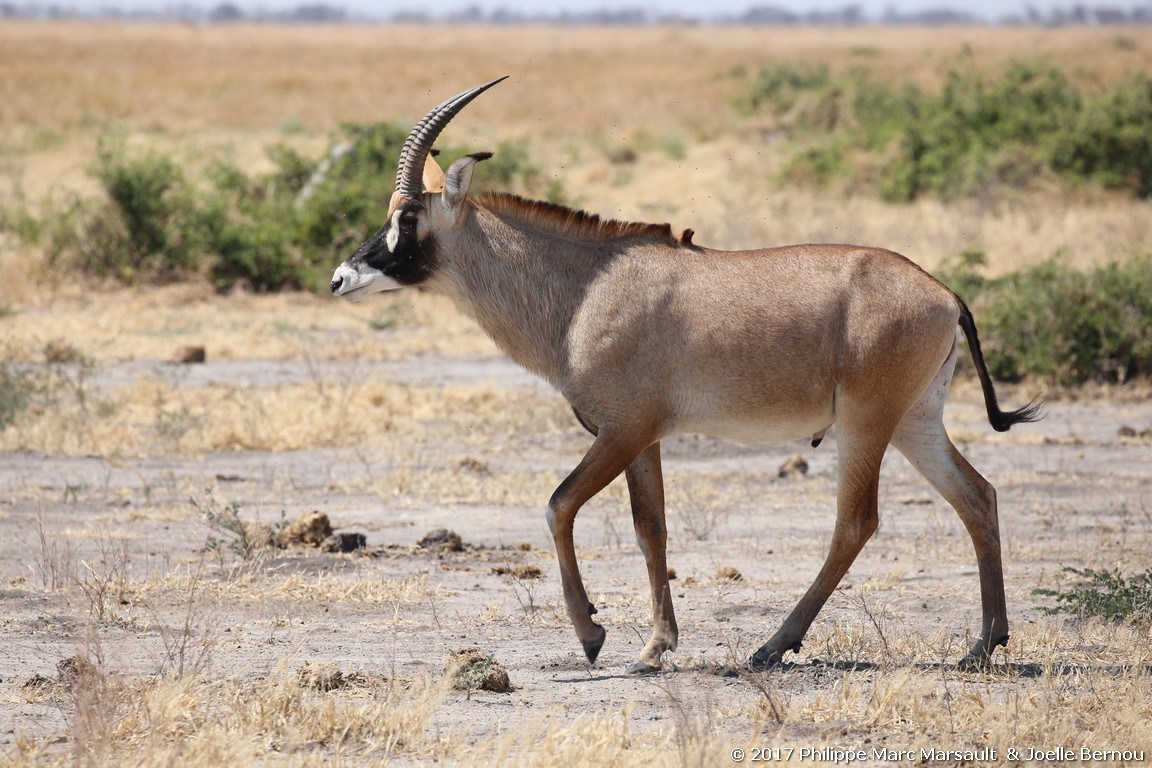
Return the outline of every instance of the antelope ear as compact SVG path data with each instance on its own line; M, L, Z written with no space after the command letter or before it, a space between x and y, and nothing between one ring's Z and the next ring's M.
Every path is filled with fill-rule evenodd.
M430 192L434 193L443 191L445 186L445 175L435 159L431 151L426 158L423 173L422 181L425 192Z
M398 209L403 197L399 191L395 191L391 197L386 218L390 221L393 215Z
M444 201L448 208L453 209L457 208L466 197L471 184L473 173L477 163L492 156L491 152L481 152L467 155L454 162L450 167L447 173L444 189Z

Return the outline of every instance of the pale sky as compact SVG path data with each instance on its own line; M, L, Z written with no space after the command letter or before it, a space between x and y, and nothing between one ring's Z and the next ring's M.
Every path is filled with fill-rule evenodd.
M1011 15L1022 15L1029 5L1045 15L1055 9L1067 10L1080 3L1090 8L1107 6L1127 10L1152 5L1152 0L949 0L532 0L441 0L435 3L418 3L411 0L227 0L245 10L279 11L313 3L326 4L373 17L385 18L400 12L422 11L435 17L474 6L490 12L501 8L526 13L586 12L600 10L643 9L654 15L667 14L706 19L724 15L733 16L757 5L772 6L798 13L814 10L836 10L852 5L861 6L868 18L878 18L890 7L904 13L930 9L962 10L993 21ZM54 5L88 12L104 7L132 10L152 10L187 5L208 10L226 0L53 0L44 0L40 5Z

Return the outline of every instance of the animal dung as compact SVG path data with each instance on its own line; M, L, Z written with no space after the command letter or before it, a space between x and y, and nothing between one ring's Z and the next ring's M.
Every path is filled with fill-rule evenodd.
M529 580L543 578L543 572L540 567L532 564L520 564L515 566L500 565L492 567L492 573L499 575L509 575L518 580Z
M200 345L182 346L177 350L170 359L170 362L174 364L197 364L206 362L206 348Z
M476 648L466 648L453 651L444 664L443 669L446 675L450 675L454 689L467 691L482 690L502 693L513 690L507 670L495 660L492 654L487 654Z
M323 551L333 553L348 553L365 548L367 543L365 534L357 532L338 532L330 535L321 543L320 547Z
M271 524L263 521L246 521L244 525L244 534L252 549L277 549L282 548L277 532Z
M320 547L333 533L333 529L327 514L317 510L313 510L302 514L296 519L290 522L279 532L279 544L281 548L287 548L295 546Z
M366 535L358 532L335 532L326 513L317 510L313 510L299 515L296 519L286 522L281 525L275 525L262 521L250 521L245 524L247 537L254 548L286 549L295 548L316 548L328 553L347 553L362 549L367 545Z
M738 581L743 581L743 576L736 568L729 566L724 566L718 569L715 576L717 580Z
M453 531L446 529L435 529L427 534L416 543L418 547L435 551L462 551L464 547L461 537Z
M778 470L778 477L783 478L802 476L807 474L809 467L808 463L802 455L796 454L791 457L781 464Z
M56 666L59 683L70 689L84 684L93 682L99 675L97 667L86 657L79 653L58 662Z

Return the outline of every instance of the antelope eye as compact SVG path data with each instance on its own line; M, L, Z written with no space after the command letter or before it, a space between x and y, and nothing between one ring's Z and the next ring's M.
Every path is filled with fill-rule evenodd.
M417 223L418 217L416 213L412 211L406 211L401 214L400 223L403 225L412 226Z

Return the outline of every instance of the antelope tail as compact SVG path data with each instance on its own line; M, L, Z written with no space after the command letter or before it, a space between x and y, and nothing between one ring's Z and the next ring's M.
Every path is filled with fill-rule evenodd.
M1026 405L1016 410L1004 411L1000 409L995 391L981 350L974 318L968 307L961 301L961 314L958 321L964 333L981 384L989 420L994 429L999 432L1008 431L1014 424L1034 422L1044 417L1043 404L1039 397L1034 398Z

